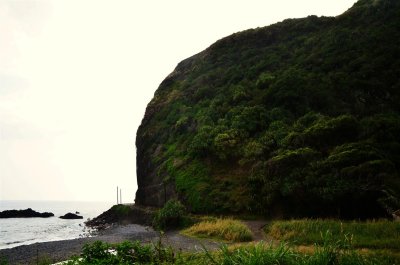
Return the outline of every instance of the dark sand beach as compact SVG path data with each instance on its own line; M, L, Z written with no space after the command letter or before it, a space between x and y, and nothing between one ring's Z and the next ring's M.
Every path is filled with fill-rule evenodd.
M17 264L35 264L36 260L45 257L50 258L53 262L63 261L74 255L79 255L84 244L99 240L110 243L116 243L128 240L133 241L138 240L144 243L157 242L160 238L159 233L148 227L135 224L119 225L102 231L99 235L91 237L68 240L55 241L38 243L0 250L0 257L8 261L10 265ZM208 240L204 240L186 237L178 233L178 231L172 231L165 233L162 237L163 244L173 247L177 251L181 250L186 251L201 251L204 247L208 249L215 249L219 247L220 243L213 242Z

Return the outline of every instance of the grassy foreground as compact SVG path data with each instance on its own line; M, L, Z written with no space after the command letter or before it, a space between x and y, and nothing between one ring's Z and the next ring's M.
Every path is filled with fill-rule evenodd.
M138 241L134 242L127 241L119 244L110 244L98 241L84 246L80 256L73 257L62 265L124 265L133 264L198 265L202 264L221 265L254 265L258 264L269 265L387 265L400 264L400 256L399 239L400 223L381 220L364 222L343 222L335 220L305 220L279 221L274 221L264 229L268 237L272 237L280 243L269 244L262 242L256 243L236 244L231 246L223 245L219 250L210 252L206 250L197 253L179 252L169 247L162 245L160 241L150 244L142 244ZM209 233L212 238L217 236L209 231L221 231L227 228L235 227L238 223L245 226L238 221L230 219L209 219L201 222L186 230L186 234L190 231L199 233L204 237ZM51 259L46 259L37 264L45 265L52 264ZM7 265L5 261L0 261L0 265Z
M313 220L305 219L303 220L275 221L265 228L265 232L270 236L277 240L290 242L299 245L323 244L325 240L323 236L328 230L333 240L338 241L346 241L354 247L357 248L380 249L388 249L398 251L400 250L400 222L394 222L383 220L360 222L355 221L345 222L334 220Z
M314 252L310 253L303 253L285 244L275 246L261 242L256 244L250 244L234 248L230 248L226 246L222 246L220 250L213 252L204 251L200 253L176 253L170 248L157 244L143 245L138 242L125 242L118 244L112 245L98 241L92 244L84 246L81 256L73 258L62 265L106 265L151 264L180 265L186 264L191 265L209 264L220 265L234 265L238 264L245 265L261 264L266 265L361 265L387 265L398 264L399 261L392 257L381 255L362 255L352 250L348 249L343 250L339 242L326 242L321 246L317 246ZM43 265L52 263L40 263Z
M184 230L182 233L186 235L204 238L208 237L230 242L244 242L252 240L253 236L250 230L246 225L241 222L237 220L231 219L212 219L200 222Z

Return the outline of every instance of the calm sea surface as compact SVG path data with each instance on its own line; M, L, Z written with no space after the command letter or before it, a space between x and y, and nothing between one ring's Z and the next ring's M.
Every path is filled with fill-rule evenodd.
M76 202L54 201L0 201L0 211L16 209L17 210L31 208L36 211L41 212L52 212L56 216L47 218L12 218L0 219L0 249L15 247L16 246L30 244L38 242L53 241L67 239L72 239L87 236L89 231L85 226L83 222L90 218L97 216L111 207L114 203L100 202ZM58 217L69 212L75 213L77 210L84 219L70 220L65 220Z

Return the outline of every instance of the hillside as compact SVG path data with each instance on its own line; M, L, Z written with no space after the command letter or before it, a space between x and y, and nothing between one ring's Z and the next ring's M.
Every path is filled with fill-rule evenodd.
M192 212L211 213L250 213L284 217L313 216L351 218L385 217L400 206L400 0L360 0L344 14L336 17L310 17L299 19L289 19L270 26L237 33L220 40L202 52L180 62L176 68L160 85L148 106L136 138L138 190L136 196L136 204L161 207L169 198L178 197Z

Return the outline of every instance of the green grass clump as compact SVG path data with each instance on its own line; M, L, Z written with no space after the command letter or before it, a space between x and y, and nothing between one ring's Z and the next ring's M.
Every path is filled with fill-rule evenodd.
M359 248L384 249L400 250L400 223L385 220L369 221L365 222L355 221L344 222L337 220L315 220L305 219L303 220L275 221L270 225L266 227L266 233L276 239L293 242L294 244L301 245L322 244L324 240L321 235L329 231L336 240L342 240L347 237L351 242L352 246Z
M205 251L204 256L198 254L192 263L188 262L184 264L195 264L234 265L238 264L245 265L261 264L266 265L272 264L277 265L285 264L286 265L349 265L380 265L399 264L400 257L388 252L384 253L372 252L364 253L352 247L348 239L340 240L336 240L329 231L322 235L323 243L314 245L312 249L305 251L283 242L277 246L271 243L260 242L255 244L248 244L237 247L228 247L224 244L219 251L213 252Z
M153 227L159 230L161 230L179 227L179 226L183 225L184 220L186 215L186 210L185 208L180 201L176 200L169 200L155 215L153 221Z
M209 220L203 221L194 225L183 231L183 233L191 236L202 237L210 237L231 242L242 242L251 241L253 236L251 232L247 226L241 222L237 220L231 219L217 219L213 220Z
M131 210L131 208L130 207L126 205L119 204L117 205L113 205L111 209L119 216L124 216L128 215Z
M277 265L281 264L290 265L345 265L355 264L359 265L388 264L395 264L392 258L380 258L380 259L370 256L362 256L352 251L344 252L332 247L319 247L313 254L305 254L296 251L284 244L277 247L263 243L259 243L254 245L240 247L232 250L226 247L222 247L219 253L212 255L208 255L209 260L208 264L220 265L218 264L229 265L239 264L244 265L254 265L258 264L269 265Z
M160 244L142 244L138 241L133 242L127 241L117 244L110 244L96 240L94 243L85 245L82 250L82 254L78 257L75 257L64 264L69 265L117 265L140 264L175 264L175 258L173 250L169 247L165 247Z

